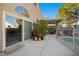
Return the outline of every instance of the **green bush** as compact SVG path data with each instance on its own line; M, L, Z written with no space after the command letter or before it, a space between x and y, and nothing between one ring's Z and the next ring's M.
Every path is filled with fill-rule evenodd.
M42 38L43 38L47 29L47 22L44 20L40 20L38 21L36 22L38 23L34 24L33 32L37 33L36 34L36 36L38 36Z

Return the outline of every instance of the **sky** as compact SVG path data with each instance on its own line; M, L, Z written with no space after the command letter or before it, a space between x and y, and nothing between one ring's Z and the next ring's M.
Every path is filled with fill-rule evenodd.
M51 19L56 19L56 16L58 12L58 8L64 5L62 4L64 3L39 3L39 6L43 16L45 17L49 17Z

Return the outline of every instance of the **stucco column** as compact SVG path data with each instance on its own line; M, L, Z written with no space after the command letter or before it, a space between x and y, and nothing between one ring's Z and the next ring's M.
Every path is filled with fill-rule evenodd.
M75 28L73 26L73 46L75 46Z
M78 54L76 45L76 41L75 30L76 30L74 26L73 28L73 47L75 55L77 55Z
M0 10L0 51L2 51L2 44L3 34L2 23L2 10Z

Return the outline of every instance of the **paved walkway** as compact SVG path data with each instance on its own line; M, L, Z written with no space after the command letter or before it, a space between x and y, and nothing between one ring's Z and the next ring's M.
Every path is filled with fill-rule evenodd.
M17 49L16 50L6 54L2 54L2 55L13 56L70 56L74 54L67 48L63 45L57 40L56 41L55 35L46 35L44 39L45 40L39 41L35 41L28 39L30 40L26 40L24 44L26 46L23 46Z

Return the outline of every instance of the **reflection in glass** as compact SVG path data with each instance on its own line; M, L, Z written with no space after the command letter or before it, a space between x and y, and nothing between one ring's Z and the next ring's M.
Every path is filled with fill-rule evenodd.
M22 41L22 20L20 19L18 19L14 17L6 15L6 46L9 46L17 43Z
M21 6L17 6L15 9L15 12L23 15L27 17L29 17L29 13L28 12L25 8Z

